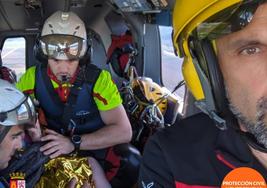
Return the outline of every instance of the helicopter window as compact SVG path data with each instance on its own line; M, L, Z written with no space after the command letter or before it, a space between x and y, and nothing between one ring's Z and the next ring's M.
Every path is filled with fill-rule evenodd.
M25 67L26 69L25 62L25 55L26 51L25 44L25 38L21 37L16 37L14 38L7 38L4 43L1 54L3 65L9 68L14 71L15 71L17 77L17 81L21 76L21 75L25 73Z
M161 43L161 50L162 56L161 54L162 60L161 59L162 64L161 67L162 67L161 71L162 78L162 82L165 87L171 91L173 91L180 81L183 80L182 71L181 66L182 68L182 60L184 60L180 58L175 55L172 43L171 32L172 34L172 27L160 26L159 29L160 29ZM185 89L183 85L173 93L178 96L179 102L181 104L183 104L184 97L185 93ZM179 110L180 114L182 111L183 105L180 105Z

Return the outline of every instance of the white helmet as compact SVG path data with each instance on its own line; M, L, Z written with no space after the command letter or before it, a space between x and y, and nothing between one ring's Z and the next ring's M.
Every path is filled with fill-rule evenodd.
M24 125L33 126L35 123L36 118L35 109L30 97L26 97L22 92L15 88L15 86L4 80L0 79L0 94L1 92L0 99L0 142L1 142L7 133L11 126L18 125Z
M86 29L84 23L75 13L71 12L66 12L58 11L48 17L43 26L40 40L42 52L49 58L52 58L62 60L78 59L82 58L85 54L88 48L87 43L87 36Z

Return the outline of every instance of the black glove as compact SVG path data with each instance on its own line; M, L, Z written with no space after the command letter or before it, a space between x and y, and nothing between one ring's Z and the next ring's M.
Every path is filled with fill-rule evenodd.
M2 179L5 179L8 183L10 178L9 175L10 173L15 172L20 172L25 173L26 187L28 188L32 188L36 184L43 172L44 168L44 164L49 160L49 156L45 156L41 151L40 153L40 147L46 143L37 142L26 148L26 150L20 153L15 154L14 158L9 162L9 166L1 172Z

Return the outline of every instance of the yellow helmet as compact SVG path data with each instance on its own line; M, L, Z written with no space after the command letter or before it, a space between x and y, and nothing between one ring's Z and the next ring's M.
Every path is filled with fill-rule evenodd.
M217 62L216 51L216 39L221 36L227 34L240 30L250 22L255 11L259 4L267 1L264 0L185 0L177 0L173 12L173 42L175 50L179 56L184 58L182 69L184 78L187 86L196 100L199 107L211 116L218 115L224 112L226 108L226 103L224 87L222 76Z
M138 112L139 111L143 110L145 106L155 104L159 109L163 115L165 114L167 107L167 99L163 97L166 93L163 90L161 86L160 86L156 83L152 81L152 79L145 77L137 77L131 81L131 86L133 90L134 95L138 103L139 103L139 107Z

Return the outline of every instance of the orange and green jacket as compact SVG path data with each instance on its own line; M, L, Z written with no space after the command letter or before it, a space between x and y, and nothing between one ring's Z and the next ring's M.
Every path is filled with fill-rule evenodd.
M70 122L75 122L75 134L80 134L89 133L94 131L104 126L104 124L100 116L99 111L105 111L113 109L121 105L122 101L121 97L115 84L112 80L110 73L102 69L95 83L89 87L93 89L88 90L83 86L79 92L77 97L77 101L73 110L72 111L71 116L66 115L64 111L65 107L59 106L51 99L51 95L45 91L42 93L42 97L40 99L40 92L38 95L35 93L39 83L36 83L36 75L37 67L30 67L27 71L21 78L17 84L17 88L26 93L30 95L34 98L39 97L40 106L44 115L44 120L42 124L46 125L50 128L54 130L63 134L69 134L69 126ZM66 84L62 85L56 80L55 76L51 73L50 69L47 69L47 73L49 77L53 87L60 98L62 104L66 103L69 93L69 88ZM65 116L66 117L70 117L73 121L66 120ZM47 89L46 83L43 88ZM72 79L71 83L75 81Z
M118 106L122 103L122 100L118 91L116 84L112 81L110 73L108 71L102 70L94 86L93 90L93 94L94 100L97 106L98 110L103 111L110 110L117 107ZM35 97L34 93L35 81L35 73L36 67L34 66L30 68L29 68L26 72L20 79L16 85L18 89L22 91L27 94L32 95L30 96ZM51 79L52 83L53 86L64 102L64 100L62 94L66 88L66 84L62 86L55 81L56 80ZM65 98L67 97L66 95Z

